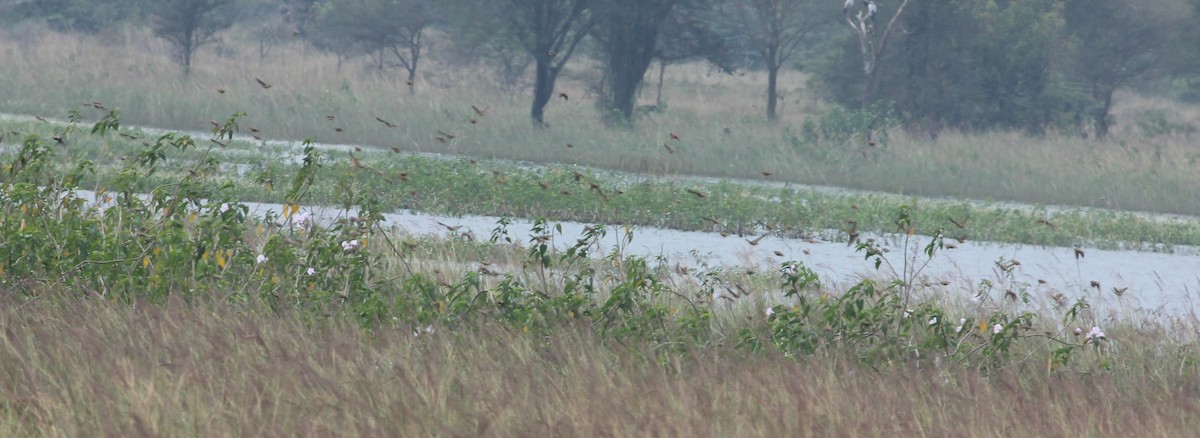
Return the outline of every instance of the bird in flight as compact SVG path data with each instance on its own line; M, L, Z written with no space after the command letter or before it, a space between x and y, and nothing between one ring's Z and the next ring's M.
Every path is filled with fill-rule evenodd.
M272 85L266 82L261 79L256 77L255 79L262 88L267 89L271 89Z

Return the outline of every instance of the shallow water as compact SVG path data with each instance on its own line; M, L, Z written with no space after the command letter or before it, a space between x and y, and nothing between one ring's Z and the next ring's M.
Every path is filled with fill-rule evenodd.
M1085 249L1086 257L1076 259L1073 248L1066 248L980 242L956 243L959 247L938 252L922 272L918 282L933 284L949 281L948 290L968 293L985 280L997 285L993 295L1009 288L1019 290L1023 287L1036 299L1042 299L1059 291L1070 299L1085 296L1092 303L1124 308L1182 310L1190 301L1188 294L1200 288L1200 255ZM664 256L670 264L694 268L722 266L741 266L760 270L775 269L785 260L801 261L820 275L824 283L835 288L853 283L863 278L893 278L889 269L875 270L873 263L844 243L812 242L767 236L755 245L738 236L642 227L634 227L634 241L623 250L628 254L652 257ZM399 212L386 216L387 222L415 235L446 235L447 229L438 223L463 227L459 232L469 231L480 238L487 239L499 218L478 216L448 217L411 212ZM785 187L796 190L811 190L831 195L862 194L900 196L844 189L758 181L731 181L737 183ZM872 236L864 234L863 239L875 237L890 251L885 255L891 264L902 265L905 252L897 236ZM555 243L561 248L572 245L586 224L566 222L561 222L563 234ZM510 234L516 241L528 241L533 221L513 220L509 228ZM1134 212L1141 217L1164 221L1196 221L1193 217ZM1001 259L1021 262L1009 275L1003 275L995 263ZM258 217L267 210L281 211L282 205L247 203ZM620 241L620 231L610 226L605 249L615 247ZM319 144L317 148L335 151L351 151L354 145ZM337 215L336 208L309 209L318 217L330 218ZM272 145L280 145L299 151L301 142L267 141ZM992 207L1033 209L1029 205L982 203ZM910 250L920 250L928 241L928 237L914 235L916 242ZM1076 211L1103 210L1048 206L1047 211L1065 210ZM696 177L677 177L677 179L713 182L718 180ZM0 115L0 119L33 119L28 116ZM1129 288L1119 300L1112 288ZM449 159L457 157L432 154L416 154ZM168 131L142 127L147 132L159 133ZM199 138L209 134L199 132L186 132ZM974 201L944 200L948 202L978 203ZM92 198L91 194L80 191L81 197ZM1098 289L1090 286L1093 281L1101 285Z
M1110 251L1084 248L1085 256L1076 259L1074 248L1049 247L981 242L959 243L949 239L957 248L938 251L919 275L917 282L957 293L970 294L985 280L993 283L992 298L1000 298L1006 289L1026 290L1034 300L1045 303L1051 294L1061 293L1073 302L1076 297L1086 297L1093 305L1127 309L1162 310L1172 313L1182 312L1190 301L1188 293L1200 289L1200 256L1129 251ZM741 267L761 271L778 269L781 263L792 260L801 262L820 275L823 284L834 289L844 288L864 278L887 279L896 278L886 264L879 270L858 251L844 243L783 238L766 236L753 246L748 240L758 236L722 236L717 233L683 231L645 227L632 227L633 241L623 248L624 253L654 259L660 257L672 266L702 269L706 267ZM448 217L406 211L385 215L385 226L394 226L413 235L450 236L447 226L460 227L453 234L471 233L479 240L488 239L500 218L481 216ZM900 237L863 234L862 239L874 238L890 251L885 254L889 263L901 271L905 252ZM562 225L562 233L553 240L557 248L564 249L574 244L587 224L568 222L549 222ZM507 233L515 242L528 243L532 234L533 221L511 220ZM623 227L610 226L597 256L604 256L622 243ZM928 236L913 236L908 255L922 264L926 259L922 250L929 241ZM328 219L338 216L338 209L316 207L303 209L318 218ZM282 205L246 203L258 217L269 210L280 213ZM1005 275L996 264L1001 260L1021 262ZM1120 299L1114 294L1113 288L1128 288ZM1099 289L1090 286L1093 281L1100 283Z

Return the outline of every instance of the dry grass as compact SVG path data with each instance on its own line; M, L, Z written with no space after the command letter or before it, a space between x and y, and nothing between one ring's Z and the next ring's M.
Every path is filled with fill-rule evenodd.
M1044 370L1014 369L986 379L967 372L950 374L902 365L880 373L834 362L790 359L717 347L682 355L660 355L647 346L621 345L595 337L587 327L564 327L553 337L539 338L493 327L453 330L442 326L432 335L413 336L406 327L383 327L372 333L340 322L305 322L291 315L268 314L249 307L176 302L159 305L118 305L51 294L31 303L6 298L0 318L4 331L0 353L0 428L4 435L97 436L772 436L1185 436L1195 431L1200 413L1194 376L1174 375L1170 359L1179 351L1194 353L1194 345L1163 352L1144 347L1135 369L1092 375L1046 374Z

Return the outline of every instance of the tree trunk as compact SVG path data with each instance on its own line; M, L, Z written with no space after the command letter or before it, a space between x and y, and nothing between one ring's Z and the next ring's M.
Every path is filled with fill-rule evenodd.
M766 109L768 121L776 122L778 118L777 109L778 92L777 89L777 82L780 65L774 64L770 64L768 68L767 109Z
M1115 89L1112 87L1102 87L1094 86L1094 97L1102 103L1101 108L1097 109L1094 114L1094 121L1096 128L1096 138L1103 139L1108 136L1111 126L1110 114L1112 103L1112 99Z
M532 121L535 127L545 127L544 116L544 111L545 107L553 97L553 93L556 76L556 72L549 64L551 60L540 56L536 59L535 71L534 97L531 109L531 115Z
M656 107L660 110L664 109L664 104L662 96L663 84L664 84L665 70L667 66L667 61L663 60L660 60L660 66L658 78L656 97Z

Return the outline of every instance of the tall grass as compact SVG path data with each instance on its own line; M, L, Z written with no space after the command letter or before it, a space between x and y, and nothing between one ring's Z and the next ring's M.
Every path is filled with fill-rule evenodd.
M122 163L119 177L104 183L98 204L70 195L95 167L77 156L61 169L61 148L81 147L76 137L55 140L29 135L3 166L0 191L0 433L14 436L241 435L293 436L692 435L948 435L1182 434L1194 427L1200 353L1195 315L1105 315L1064 297L1044 299L990 287L946 293L922 285L919 259L947 249L945 236L904 238L907 260L892 277L882 275L841 289L829 286L801 262L786 262L765 273L725 266L689 270L621 252L634 236L628 233L603 259L594 256L607 227L588 227L567 250L553 244L564 237L550 221L537 221L529 237L509 235L502 220L490 238L456 233L444 240L418 238L380 226L381 201L362 181L363 169L321 175L322 153L308 146L300 170L275 184L287 187L285 210L254 217L236 199L233 186L206 184L220 173L220 161L203 158L217 147L182 136L164 136ZM335 221L317 222L298 207L322 187L337 187L348 207ZM203 151L180 171L159 177L176 155ZM894 223L911 230L913 209L900 208ZM214 136L227 141L237 117L219 123ZM857 244L869 259L883 254L872 240ZM137 196L136 187L156 177L150 196ZM114 136L110 123L95 127L102 139ZM1005 273L1017 265L1014 261L996 264Z
M811 141L801 134L804 120L816 119L825 106L809 92L803 74L784 77L787 98L782 122L771 125L760 119L762 75L724 76L695 65L668 69L666 112L646 114L631 131L604 129L587 91L592 74L587 61L579 61L559 84L570 100L556 99L547 110L551 129L533 129L527 118L527 96L504 94L478 69L440 62L435 53L411 97L400 76L371 73L353 61L337 69L335 59L295 43L278 48L263 62L235 31L220 50L201 52L192 76L184 78L168 60L162 43L135 29L111 35L105 40L57 34L34 28L11 33L0 45L0 92L8 96L0 110L53 116L65 113L94 101L124 109L130 123L180 129L207 129L209 121L242 110L249 114L243 128L256 127L267 137L367 144L382 148L569 164L664 175L690 174L832 185L907 194L1091 206L1200 215L1200 199L1188 188L1200 186L1196 168L1200 153L1191 148L1196 109L1124 94L1118 99L1116 135L1103 141L1054 132L1038 138L1015 133L965 134L947 133L934 140L894 133L887 148ZM254 78L266 80L273 88L263 89ZM376 117L398 124L387 129ZM1146 117L1165 113L1163 122ZM479 117L470 106L488 110Z
M1035 366L1016 368L985 378L969 371L947 373L904 366L876 372L833 359L790 360L774 354L750 355L724 347L697 350L665 358L646 347L598 337L585 327L564 325L551 336L531 336L504 327L484 326L468 331L414 335L403 329L387 328L371 331L337 321L309 324L292 314L222 304L173 302L129 306L54 294L35 301L5 300L0 310L0 374L0 433L7 436L143 436L147 435L270 436L647 436L1187 436L1195 430L1200 413L1195 376L1175 373L1181 353L1195 358L1195 344L1163 348L1130 344L1123 354L1141 355L1129 370L1096 374L1050 374Z

